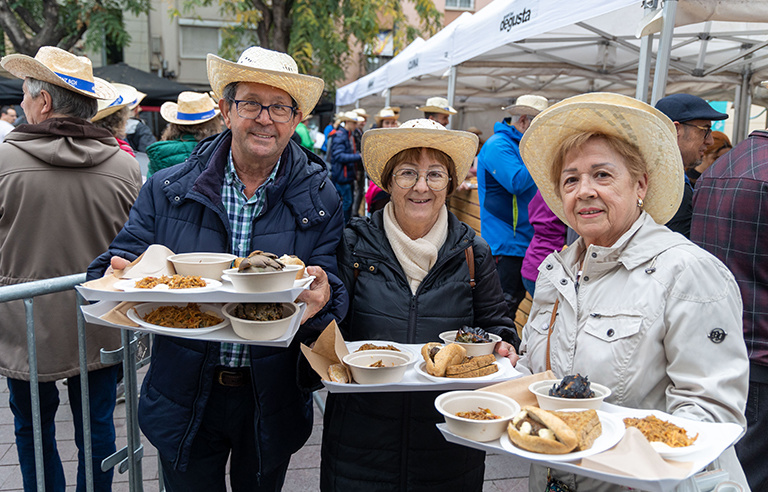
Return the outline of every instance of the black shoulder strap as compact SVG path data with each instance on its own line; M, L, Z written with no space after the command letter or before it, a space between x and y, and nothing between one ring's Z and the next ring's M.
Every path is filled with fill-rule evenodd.
M467 264L469 271L470 280L469 281L471 287L473 290L476 284L475 279L475 267L473 247L471 244L465 251L465 255Z

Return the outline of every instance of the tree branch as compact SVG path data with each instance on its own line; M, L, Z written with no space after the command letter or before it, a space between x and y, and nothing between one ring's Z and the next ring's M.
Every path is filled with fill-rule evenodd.
M16 51L16 52L29 55L34 56L36 50L32 48L32 44L19 24L17 19L11 10L7 0L0 0L0 26L8 37Z
M32 15L26 8L22 6L18 6L16 9L16 13L29 28L34 32L40 31L41 27L37 22Z

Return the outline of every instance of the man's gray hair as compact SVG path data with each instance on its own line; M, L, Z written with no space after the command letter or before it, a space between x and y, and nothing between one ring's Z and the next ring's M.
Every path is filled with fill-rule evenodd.
M28 94L33 98L38 98L43 89L51 95L53 112L73 117L89 120L95 115L98 109L98 104L96 100L50 83L29 77L26 77L26 86Z

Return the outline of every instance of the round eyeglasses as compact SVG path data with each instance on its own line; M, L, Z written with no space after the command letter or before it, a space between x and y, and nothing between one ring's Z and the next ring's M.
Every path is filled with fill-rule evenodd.
M421 176L424 176L426 182L429 188L434 191L441 191L447 188L452 178L446 172L434 170L428 171L423 175L415 170L409 169L403 169L393 173L394 181L400 188L409 189L415 186Z
M264 105L254 101L242 100L231 100L235 104L237 113L241 118L248 119L258 119L263 110L267 110L269 116L273 122L280 123L285 123L290 121L295 114L296 108L291 106L278 104Z

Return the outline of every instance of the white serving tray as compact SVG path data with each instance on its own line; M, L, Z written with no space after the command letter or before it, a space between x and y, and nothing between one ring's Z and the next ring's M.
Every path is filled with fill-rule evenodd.
M438 382L431 380L421 375L416 371L416 366L424 362L420 351L423 344L397 344L417 355L417 361L407 368L402 381L396 383L386 384L364 385L356 383L336 383L324 380L322 382L330 393L359 393L392 392L438 391L457 390L469 390L476 389L519 377L523 375L512 366L509 359L496 356L499 369L491 378L487 377L473 379L447 378L440 378L446 380ZM350 352L358 348L362 342L347 342L347 346ZM382 344L391 343L383 341L368 341L373 343Z
M296 281L290 290L265 293L244 293L236 292L231 282L225 281L218 288L197 292L181 293L177 291L173 292L165 290L147 290L140 292L110 291L90 288L80 285L75 287L86 300L93 301L161 302L187 302L210 303L247 302L294 302L300 293L308 288L315 277L311 276Z
M266 341L257 341L247 340L236 335L228 321L226 327L209 333L185 336L175 335L181 338L218 342L224 342L273 347L288 347L291 343L300 326L301 320L306 309L306 303L298 303L299 311L286 335L278 339ZM86 322L106 327L152 333L165 336L171 336L166 333L145 327L135 327L116 324L104 320L100 318L119 304L119 301L102 301L95 304L80 306Z
M581 467L579 461L567 462L532 459L507 450L501 445L500 439L483 443L462 438L448 431L445 422L436 425L447 441L488 452L503 453L524 461L533 462L556 469L644 491L657 492L666 492L672 490L684 480L691 477L719 457L721 453L735 442L742 433L742 428L734 423L715 423L701 422L683 419L658 411L652 411L660 418L678 423L685 422L685 428L707 436L707 446L702 447L691 453L676 458L677 461L683 461L693 463L689 473L683 480L669 479L643 479L603 472ZM636 410L603 403L601 410L621 417L636 416L642 417L652 412L646 410ZM627 463L627 468L631 467L631 463Z

